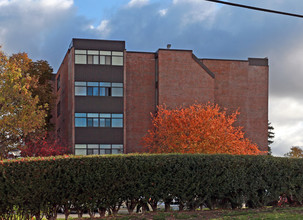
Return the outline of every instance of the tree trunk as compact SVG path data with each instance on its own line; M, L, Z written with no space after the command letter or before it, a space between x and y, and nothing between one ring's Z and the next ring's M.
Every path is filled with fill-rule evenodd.
M100 207L102 208L98 208L98 212L100 216L100 217L104 217L106 212L106 208Z
M179 204L179 211L183 211L184 210L184 206L183 202L180 201Z
M134 209L136 206L138 202L138 200L134 199L130 201L125 202L127 203L126 204L129 214L132 214Z
M89 215L91 219L95 217L95 213L94 210L89 209L88 212Z
M70 213L69 209L66 207L64 207L64 210L65 220L68 220L68 216L69 218Z
M170 210L170 202L165 202L165 212L169 212Z
M81 210L77 210L78 218L82 218L83 214L83 211Z
M157 204L158 202L154 200L150 202L151 206L153 210L153 212L157 212Z

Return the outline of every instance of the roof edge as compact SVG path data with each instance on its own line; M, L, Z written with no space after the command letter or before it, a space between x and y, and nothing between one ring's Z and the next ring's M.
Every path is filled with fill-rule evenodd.
M248 58L249 65L252 66L268 66L268 58Z
M192 53L192 57L205 71L213 78L215 78L215 74L211 71L210 71L206 65L204 64Z

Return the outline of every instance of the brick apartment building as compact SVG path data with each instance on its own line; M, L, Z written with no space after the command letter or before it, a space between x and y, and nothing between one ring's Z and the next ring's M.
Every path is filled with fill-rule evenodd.
M240 113L237 124L244 127L247 137L259 146L260 150L267 150L268 108L268 59L250 58L243 60L198 59L191 50L161 49L155 52L142 52L126 51L124 41L116 41L81 39L73 39L56 76L56 82L55 89L57 93L56 112L54 119L57 135L66 140L69 145L73 146L74 154L108 154L142 152L141 139L151 127L151 121L150 112L155 112L157 105L165 103L167 107L172 108L191 105L196 102L201 103L211 102L227 108L230 112L239 109Z

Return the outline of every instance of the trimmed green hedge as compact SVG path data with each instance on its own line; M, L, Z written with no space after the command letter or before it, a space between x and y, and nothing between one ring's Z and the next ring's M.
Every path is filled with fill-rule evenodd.
M113 213L117 212L120 205L125 202L130 212L138 204L146 208L148 202L155 210L159 201L164 201L167 209L173 199L178 200L181 208L186 207L192 210L203 205L210 208L220 207L233 208L241 207L243 203L252 208L261 207L278 200L279 196L284 192L299 204L303 203L303 159L278 158L267 156L247 156L186 154L182 155L170 154L168 155L136 155L68 157L32 158L0 162L0 218L8 219L14 213L24 217L35 216L38 220L43 213L49 219L55 217L59 208L63 209L67 215L72 208L80 214L87 210L91 213L97 211L102 215L107 210Z

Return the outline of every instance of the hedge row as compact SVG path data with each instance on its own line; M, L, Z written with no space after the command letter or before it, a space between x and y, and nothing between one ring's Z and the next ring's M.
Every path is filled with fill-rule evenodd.
M131 212L138 203L145 207L148 202L156 210L158 201L164 201L167 209L172 199L178 199L181 210L185 206L191 210L203 205L212 209L218 206L236 208L241 207L244 202L251 208L262 207L273 201L277 201L280 195L284 193L290 196L301 205L303 200L303 159L278 158L267 156L196 155L139 155L67 157L28 159L0 162L0 218L7 219L14 213L25 218L35 215L37 220L43 215L50 219L54 219L59 208L63 209L67 216L72 208L80 214L87 210L91 214L97 210L102 216L106 210L115 213L124 201Z

